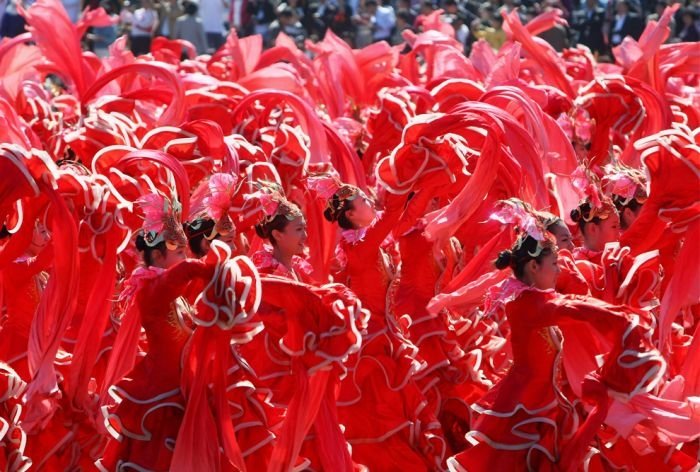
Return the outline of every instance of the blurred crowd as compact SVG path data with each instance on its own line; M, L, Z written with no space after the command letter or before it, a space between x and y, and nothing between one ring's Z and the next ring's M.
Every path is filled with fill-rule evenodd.
M395 45L403 43L403 33L408 30L419 32L423 23L435 10L442 10L441 20L454 28L456 39L463 44L465 54L469 54L472 43L483 38L497 51L506 40L501 13L516 9L523 23L550 9L561 9L569 26L559 25L539 35L558 51L580 44L587 45L600 61L610 57L611 49L620 44L626 36L639 38L647 22L657 20L666 6L676 3L681 4L672 21L669 42L695 42L700 40L700 0L410 0L84 0L62 0L72 20L77 21L83 9L102 6L114 19L114 25L91 29L85 46L104 56L110 44L122 35L127 35L131 49L136 54L148 53L153 38L159 36L190 41L200 54L213 52L221 46L231 29L235 29L239 37L257 34L263 35L265 48L273 45L278 35L283 32L303 48L306 40L317 41L330 29L353 47L361 48L377 41L386 41ZM26 7L35 0L0 0L0 37L13 37L24 32L24 20L18 12L18 3Z

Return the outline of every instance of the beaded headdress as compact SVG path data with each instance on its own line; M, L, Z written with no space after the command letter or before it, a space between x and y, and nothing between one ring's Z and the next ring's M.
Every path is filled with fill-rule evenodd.
M513 224L519 235L512 250L516 251L520 249L527 239L529 237L537 241L537 245L534 251L527 251L529 256L535 258L539 256L545 248L550 247L553 240L552 236L546 231L542 220L534 209L527 203L515 198L499 201L496 206L496 211L490 215L490 219L498 221L504 224Z
M150 247L154 247L165 241L167 248L173 250L187 245L187 239L181 221L182 206L177 200L173 200L163 195L157 193L153 193L140 198L137 202L142 209L144 214L143 235L145 242Z

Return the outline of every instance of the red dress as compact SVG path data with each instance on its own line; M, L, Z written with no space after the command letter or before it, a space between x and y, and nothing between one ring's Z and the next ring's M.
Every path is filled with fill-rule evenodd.
M0 326L0 361L8 363L25 382L30 380L27 358L28 337L32 321L36 310L47 282L47 275L43 271L47 269L52 259L52 250L45 250L36 257L23 257L13 262L4 269L2 275L3 289L2 298L5 304L2 308L4 311Z
M19 420L22 410L21 397L26 388L25 382L6 364L0 363L0 470L23 471L29 469L32 463L30 458L24 455L27 437L21 428Z
M634 308L650 311L655 310L659 305L658 297L663 271L660 265L658 251L652 251L632 256L629 248L622 247L618 244L607 244L604 250L599 252L588 250L584 248L575 248L573 255L576 262L576 267L588 284L592 296L609 303L629 305Z
M468 426L468 413L463 403L486 392L484 387L470 381L470 375L476 366L475 359L464 350L468 345L463 345L457 334L458 320L445 310L435 314L429 314L426 308L441 286L449 282L448 257L440 252L441 260L437 260L434 251L434 244L428 240L422 230L424 225L420 224L399 238L399 246L401 254L401 267L395 283L397 287L393 294L392 313L397 317L406 317L407 331L410 339L419 349L418 358L426 364L425 369L416 374L416 380L429 401L432 413L439 419L454 451L456 438L450 436L449 432L455 430L461 431ZM456 426L452 423L460 420L462 424ZM436 431L436 436L442 436L442 432Z
M262 470L268 468L274 445L275 435L272 431L280 427L287 407L295 389L289 357L280 347L280 341L287 329L284 311L264 303L258 310L258 315L266 328L248 343L241 345L232 342L233 364L229 371L229 403L232 408L237 438L247 465L252 470ZM271 246L267 246L254 254L251 259L261 275L274 275L294 280L309 281L312 269L308 262L298 256L293 257L294 270L291 271L274 258Z
M361 338L356 324L362 324L362 310L353 310L354 296L346 289L340 290L340 286L324 286L317 289L298 280L310 281L311 267L304 259L295 255L291 271L275 259L270 246L252 255L252 259L260 274L269 276L263 279L263 302L257 314L265 325L265 330L248 344L235 348L241 366L248 365L251 379L262 392L267 388L276 409L267 413L278 440L272 447L266 446L268 470L280 470L303 463L306 470L348 470L353 467L345 440L337 419L336 402L340 376L344 371L343 364L351 352L358 350ZM345 309L331 309L337 303Z
M188 321L192 308L181 295L192 281L205 277L207 273L203 261L185 260L166 270L154 268L139 268L132 274L131 281L134 300L126 316L139 319L122 322L121 330L128 329L127 323L140 320L147 339L148 350L131 371L118 383L109 388L109 394L115 405L103 407L105 425L112 437L102 458L97 463L98 469L106 471L115 471L127 466L141 470L168 471L186 403L180 391L182 352L193 330Z
M417 349L405 337L395 318L388 311L387 294L392 278L389 258L382 249L382 244L398 222L405 198L390 195L387 199L386 211L368 228L344 231L338 254L345 267L342 280L358 297L371 314L360 352L351 357L348 366L348 374L342 383L338 406L341 423L345 426L345 437L352 446L353 460L369 467L374 471L403 470L432 470L441 468L444 440L436 433L441 428L413 376L425 365L415 359Z
M632 395L655 386L663 372L664 360L645 342L643 325L635 326L634 317L621 308L583 297L558 295L553 291L543 291L531 288L511 278L503 291L511 296L506 302L506 315L510 326L513 364L505 377L472 407L477 417L467 439L473 446L450 459L447 463L452 471L513 470L559 470L567 460L579 463L588 447L590 437L604 417L604 411L590 414L594 420L579 428L579 412L565 394L560 362L563 338L559 326L571 337L580 329L594 330L614 345L600 374L604 385L618 395ZM632 366L628 365L631 359L642 360ZM604 406L607 399L598 397L599 404Z

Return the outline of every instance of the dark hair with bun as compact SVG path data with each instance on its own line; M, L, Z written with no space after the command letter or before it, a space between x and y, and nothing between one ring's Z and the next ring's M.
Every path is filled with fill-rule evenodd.
M353 209L353 200L359 195L360 191L358 187L344 183L328 200L324 215L325 219L330 222L337 222L342 229L354 229L354 224L347 218L346 211Z
M494 262L495 267L500 270L511 268L516 278L521 279L524 275L524 271L526 264L532 260L541 263L542 259L555 251L555 244L550 238L540 242L528 235L523 234L519 237L513 248L500 252L497 258ZM543 247L538 255L533 257L531 254L537 254L538 246Z
M273 218L255 225L256 234L263 239L268 239L274 247L276 243L272 231L276 230L282 232L291 221L283 214L278 214Z
M612 200L618 212L622 213L625 208L628 208L634 212L636 212L643 206L636 198L626 199L618 195L612 195Z
M147 244L143 234L141 233L137 235L135 242L136 248L139 252L142 252L144 263L149 267L153 265L153 251L160 251L163 256L165 256L167 249L165 241L163 241L152 247Z
M198 257L202 257L207 254L202 250L201 243L206 236L211 234L216 222L210 218L199 218L184 224L185 233L188 239L188 244L193 254L194 254Z
M350 203L345 204L345 208L337 211L332 208L326 208L324 211L324 216L327 221L332 222L337 222L339 226L343 229L352 229L355 227L347 217L346 212L348 209L352 209L352 202L348 202ZM336 194L330 199L329 205L339 206L338 200Z
M570 211L570 216L572 221L578 225L580 231L583 233L585 226L590 223L599 224L603 221L600 217L596 216L590 219L590 216L592 209L591 203L587 200L581 203L580 203L578 207Z

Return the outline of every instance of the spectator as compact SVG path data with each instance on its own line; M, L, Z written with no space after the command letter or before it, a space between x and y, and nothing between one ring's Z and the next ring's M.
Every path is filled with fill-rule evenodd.
M354 37L354 29L352 21L353 11L350 5L344 0L339 0L337 8L328 25L334 33L351 44Z
M18 12L17 6L14 0L7 0L4 13L0 27L0 37L15 37L26 32L25 27L25 20ZM20 1L24 8L28 8L35 1L31 0Z
M463 16L452 14L446 14L444 20L444 21L450 24L455 30L455 38L462 46L462 52L466 52L467 44L470 34L469 27L464 23L465 18Z
M558 52L562 52L565 48L569 46L569 42L568 38L569 34L568 29L561 25L557 24L551 28L539 34L538 37L542 38ZM546 12L558 9L562 10L564 8L559 0L547 0L544 11Z
M678 35L681 42L695 42L700 41L700 35L697 24L697 13L690 8L686 8L682 10L680 30Z
M133 18L136 5L128 0L125 0L121 11L119 14L119 20L118 35L125 35L130 36L131 26L133 22Z
M81 0L61 0L65 10L69 18L73 24L76 24L80 16L81 10Z
M161 13L160 18L161 20L160 35L173 39L175 38L175 25L179 17L184 14L183 7L178 0L167 0L166 2L162 2L160 11Z
M421 3L420 14L422 16L427 16L431 14L435 9L435 5L432 0L425 0Z
M98 57L107 57L110 45L117 39L117 27L118 17L115 12L113 4L107 1L103 1L100 5L111 18L113 19L114 23L110 25L101 27L93 27L89 36L92 42L92 46L93 50Z
M229 7L228 0L200 0L199 9L199 14L201 18L205 33L208 48L214 51L218 50L224 43L224 17L227 12Z
M603 9L598 7L598 0L586 0L586 6L582 9L575 12L573 16L573 28L577 33L577 42L586 46L595 54L604 54L606 50L605 42L603 34L603 27L605 19L605 13Z
M297 18L303 25L305 21L306 11L305 7L300 0L286 0L286 4L293 10Z
M332 3L327 0L318 0L309 5L309 14L306 20L307 29L310 35L320 38L324 36L328 27L331 23L333 18L337 12L336 3Z
M398 12L403 10L403 11L407 12L409 19L409 26L414 25L417 15L417 11L413 8L410 0L397 0L396 4L397 18L398 21Z
M202 54L207 52L208 44L204 29L203 21L198 15L198 4L193 1L187 1L183 4L184 14L178 18L174 26L173 39L182 39L188 41L193 44L198 54Z
M247 11L250 19L248 24L244 26L243 30L244 34L260 34L264 37L266 36L270 25L275 19L275 12L272 3L268 0L248 0Z
M494 15L491 20L492 26L485 26L476 22L475 23L476 28L473 33L477 39L484 39L491 47L494 51L498 51L506 41L506 34L502 27L503 21L502 17Z
M630 8L627 0L618 0L616 7L616 14L610 26L609 38L611 46L617 46L622 43L625 36L630 36L636 40L640 38L643 28L643 24L641 18L637 15L630 12Z
M149 53L153 34L156 30L158 23L158 16L153 4L153 0L142 0L142 6L134 11L133 17L131 25L130 38L131 50L135 56Z
M403 9L397 11L396 16L396 25L395 29L391 42L393 45L397 45L403 43L404 41L402 34L404 31L412 29L412 14L407 10Z
M273 45L277 36L282 32L294 40L298 47L303 48L303 44L306 37L306 32L293 9L283 2L278 8L278 19L271 23L268 32L265 43L269 46Z
M373 28L373 42L384 41L390 42L391 35L396 23L395 13L391 5L379 5L377 0L367 0L365 3L372 18L371 21Z
M361 3L358 12L352 18L353 23L355 26L355 47L360 48L364 47L372 43L373 35L372 28L373 24L372 21L373 17L370 12L368 2L374 2L374 8L376 8L376 0L367 0L367 3L363 4Z

